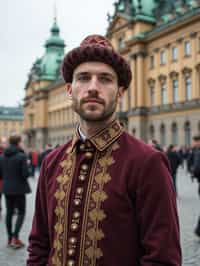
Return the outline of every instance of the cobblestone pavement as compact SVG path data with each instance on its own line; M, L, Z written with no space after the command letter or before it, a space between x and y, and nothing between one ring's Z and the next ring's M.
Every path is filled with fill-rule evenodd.
M191 182L190 178L183 169L179 169L178 176L178 188L179 196L177 201L180 220L181 232L181 239L183 255L183 266L200 266L200 240L195 237L193 233L194 227L197 221L198 217L200 213L200 203L198 198L197 189L197 182ZM14 250L6 247L6 235L4 222L5 214L5 207L4 209L3 216L0 222L0 266L25 266L25 262L27 257L27 252L25 248L18 250ZM21 239L27 244L28 238L28 234L30 230L32 220L36 183L37 185L37 178L34 179L30 179L30 183L33 191L33 193L27 196L27 211L26 218L21 234Z

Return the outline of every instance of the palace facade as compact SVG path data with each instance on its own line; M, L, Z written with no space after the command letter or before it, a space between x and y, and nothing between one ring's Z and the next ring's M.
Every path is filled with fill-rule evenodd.
M17 134L22 135L24 130L23 121L24 117L23 112L23 107L10 107L0 106L0 140L3 139L7 139L12 135Z
M190 145L193 135L200 134L200 1L196 0L190 1L161 1L145 0L141 1L125 0L118 0L115 4L115 10L113 15L108 17L108 23L107 36L111 41L113 45L130 63L133 75L133 79L131 84L118 108L118 116L130 133L146 141L153 138L157 139L163 146L171 144L184 145ZM25 88L26 92L24 111L25 121L25 130L28 145L41 148L48 142L54 145L64 143L71 137L74 126L78 119L71 108L71 103L66 94L64 83L60 75L60 66L64 53L65 45L59 34L59 29L55 20L51 31L51 35L45 44L46 49L43 57L35 61L32 68Z

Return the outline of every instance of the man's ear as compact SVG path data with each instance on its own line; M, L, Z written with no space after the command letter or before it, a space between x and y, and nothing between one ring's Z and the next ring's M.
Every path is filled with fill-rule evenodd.
M71 83L67 83L66 86L66 88L67 96L71 98L72 94L72 88Z
M119 87L118 92L118 100L120 100L123 96L125 90L124 87Z

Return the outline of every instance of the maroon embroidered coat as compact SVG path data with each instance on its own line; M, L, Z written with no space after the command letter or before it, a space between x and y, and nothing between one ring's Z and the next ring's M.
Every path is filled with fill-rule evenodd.
M181 266L181 252L179 238L179 229L176 205L176 199L168 166L168 162L163 154L131 136L122 129L116 120L111 125L83 143L76 132L72 141L49 154L45 159L41 171L37 192L35 213L31 233L29 239L29 250L28 266L74 266L151 266L155 265L170 266Z

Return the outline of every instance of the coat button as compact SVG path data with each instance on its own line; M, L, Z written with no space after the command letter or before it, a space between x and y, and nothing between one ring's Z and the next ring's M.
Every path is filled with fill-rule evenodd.
M86 180L86 176L85 175L81 175L78 177L80 181L85 181Z
M68 250L68 255L70 256L74 256L75 254L75 249L71 248L69 249Z
M67 262L67 266L75 266L75 261L74 260L70 260Z
M83 151L85 150L85 144L81 144L80 146L80 150Z
M75 245L77 242L77 238L74 237L70 237L69 239L69 243L73 245Z
M83 193L83 188L82 187L78 187L76 190L76 192L78 195L82 195Z
M75 232L76 231L77 231L79 226L78 225L77 223L72 223L71 226L71 230Z
M79 199L74 199L74 205L76 206L80 206L81 204L81 200Z
M93 156L94 155L90 152L86 152L85 155L86 159L91 159Z
M80 218L80 212L74 212L73 214L73 218L76 219Z
M89 167L88 166L87 164L83 164L82 166L81 164L81 169L85 171L87 171Z

